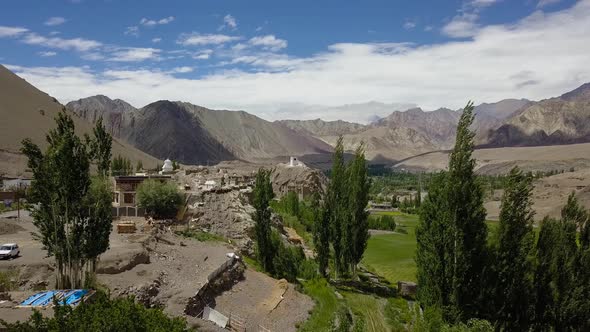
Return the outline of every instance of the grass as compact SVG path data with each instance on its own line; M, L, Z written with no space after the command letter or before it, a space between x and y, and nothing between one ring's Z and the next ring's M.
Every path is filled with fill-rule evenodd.
M418 216L394 211L395 212L379 212L374 215L382 215L386 214L394 217L397 224L396 233L392 234L382 234L370 236L362 264L372 271L382 276L392 283L396 283L401 280L406 281L416 281L416 265L414 260L416 245L415 229L418 222ZM406 233L398 232L405 229Z
M418 223L418 216L395 211L385 211L372 214L371 216L388 215L393 216L397 224L396 232L401 234L385 234L373 235L369 240L362 263L370 270L382 276L392 283L397 283L397 281L416 281L416 268L415 259L416 244L415 229ZM498 221L486 221L490 239L497 230L498 225ZM407 234L403 234L403 229L407 230Z
M316 280L304 281L302 284L306 294L313 298L316 304L308 320L299 327L299 331L330 331L333 318L334 315L342 304L336 296L332 287L323 279L314 279Z
M390 331L384 311L387 300L383 298L372 295L363 294L352 292L342 292L346 303L353 313L356 322L362 321L364 325L363 331L380 332L385 332Z
M221 236L212 233L201 231L189 230L185 230L183 231L177 231L176 234L187 238L192 238L197 240L201 242L208 242L213 241L226 242L226 239Z

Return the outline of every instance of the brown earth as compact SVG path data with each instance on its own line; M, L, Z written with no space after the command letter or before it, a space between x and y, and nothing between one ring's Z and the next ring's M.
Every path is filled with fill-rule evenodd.
M590 168L572 172L567 172L539 179L534 182L534 189L532 194L535 213L535 220L540 221L546 216L559 218L562 209L566 202L569 195L574 192L581 205L590 210ZM495 198L484 203L488 213L488 219L497 220L499 216L502 191L496 191Z
M492 148L486 149L475 149L474 156L477 160L476 172L483 174L499 174L508 173L511 168L517 165L526 171L536 171L569 170L572 166L576 169L581 169L590 167L590 143L549 146ZM447 169L449 152L431 152L425 154L409 158L394 165L394 167L398 169L429 171L437 171Z
M0 124L0 173L13 176L24 175L26 167L26 158L19 152L22 145L22 140L29 138L44 150L47 144L45 138L49 130L55 127L54 119L64 107L53 98L33 86L4 67L0 65ZM121 154L129 158L134 162L142 160L144 167L154 168L159 160L127 144L115 139L113 143L113 155ZM78 135L88 134L92 133L92 125L77 116L72 116Z

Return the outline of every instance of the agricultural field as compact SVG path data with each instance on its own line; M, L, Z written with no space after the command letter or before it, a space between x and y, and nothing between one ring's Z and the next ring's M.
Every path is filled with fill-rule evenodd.
M395 232L389 232L382 234L375 234L370 237L366 251L362 263L366 268L385 278L389 281L394 284L401 280L406 281L415 281L416 267L414 259L416 247L415 229L418 222L418 216L397 212L378 212L370 217L377 217L381 215L388 215L393 216L397 225Z
M395 232L384 232L371 235L362 263L366 268L375 273L382 276L394 285L399 281L416 281L416 265L414 260L416 247L416 239L415 230L418 223L418 215L408 214L395 211L391 211L374 213L369 217L374 218L384 215L392 216L397 224ZM498 221L487 221L488 227L489 239L496 233Z

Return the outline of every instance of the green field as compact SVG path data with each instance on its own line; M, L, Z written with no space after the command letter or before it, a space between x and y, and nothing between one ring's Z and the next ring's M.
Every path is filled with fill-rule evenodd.
M386 214L394 217L397 225L395 233L387 234L372 235L369 240L362 264L370 270L384 277L392 283L396 283L401 280L408 281L415 281L416 267L414 259L416 246L415 229L418 222L418 216L406 214L399 212L379 212L374 215L381 215Z
M416 281L416 271L415 256L416 244L415 229L418 223L418 216L397 212L379 212L371 215L371 217L377 217L385 214L393 216L397 225L396 232L391 234L386 234L372 235L369 240L362 263L368 269L382 276L394 284L398 281ZM495 233L497 226L497 221L487 221L490 236Z

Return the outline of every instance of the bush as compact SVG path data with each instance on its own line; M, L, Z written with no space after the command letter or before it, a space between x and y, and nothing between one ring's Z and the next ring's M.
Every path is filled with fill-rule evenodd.
M273 231L271 240L272 241L275 254L273 258L273 264L274 270L272 276L278 279L283 278L291 282L295 281L298 275L300 263L305 260L305 256L301 247L288 246L282 242L279 234L275 231Z
M396 225L395 221L393 217L389 215L382 215L380 216L371 216L369 219L369 229L382 230L395 231L396 227Z
M148 309L141 305L134 302L133 298L124 298L110 299L104 292L98 292L94 297L92 303L83 302L76 307L54 305L54 318L43 317L37 310L27 321L10 324L0 320L0 325L10 331L97 331L163 331L187 331L186 322L180 318L169 318L160 309Z
M157 219L173 218L176 214L182 202L182 197L175 185L171 183L162 182L152 179L148 179L140 184L137 189L138 206L146 210L146 214Z

